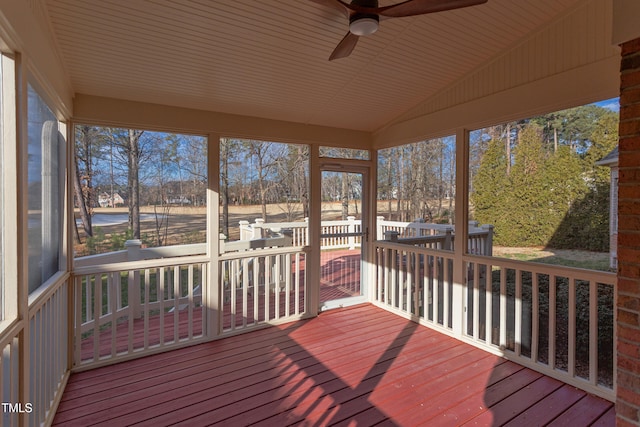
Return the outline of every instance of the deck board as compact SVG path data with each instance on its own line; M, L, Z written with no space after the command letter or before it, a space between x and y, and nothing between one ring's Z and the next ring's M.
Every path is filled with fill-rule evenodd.
M313 319L277 326L190 347L74 374L70 378L53 423L60 426L119 425L161 426L182 423L188 425L375 425L411 426L422 425L543 425L549 423L556 425L615 425L613 404L425 327L420 326L368 304L353 307L325 312Z

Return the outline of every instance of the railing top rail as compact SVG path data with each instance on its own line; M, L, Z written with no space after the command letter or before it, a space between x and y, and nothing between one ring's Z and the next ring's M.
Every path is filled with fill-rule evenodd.
M74 270L74 276L79 276L83 275L114 272L163 267L194 264L210 262L210 257L203 255L193 256L167 258L163 258L135 261L130 261L115 263L92 265L79 267Z
M250 250L239 252L233 252L221 254L218 258L218 260L223 261L238 259L260 257L265 256L282 255L292 253L297 253L304 252L304 246L288 246L286 247L280 247L260 249Z
M4 349L8 345L21 333L24 328L23 322L17 319L15 319L10 322L8 322L6 327L2 329L2 331L0 334L0 348Z
M152 247L140 249L140 252L142 259L151 259L164 257L165 258L169 257L184 256L201 255L206 254L207 247L205 243L198 243L194 244L188 244L172 246Z
M204 255L207 251L207 247L206 243L197 243L195 244L190 244L155 247L143 248L139 249L139 260L169 258L198 255ZM119 263L128 261L129 251L125 250L115 251L106 253L74 258L75 269L80 268L115 263Z
M292 228L300 228L308 226L308 222L299 221L297 222L289 222L267 223L250 223L249 225L255 228L275 229Z
M352 221L350 220L325 220L321 221L321 226L337 226L344 225L361 224L361 219L357 219Z
M552 276L568 277L570 278L594 280L598 283L607 284L617 284L617 277L616 273L574 267L555 265L532 261L524 261L478 255L473 255L465 254L463 257L464 261L481 263L493 266L527 271L538 274L544 274Z
M225 242L221 247L224 253L235 252L235 253L239 252L276 247L291 247L293 242L291 236L280 236L278 237L260 238L256 239Z
M485 229L481 229L480 228L476 229L473 229L468 231L468 235L471 236L485 236L489 234L489 231Z
M436 235L425 236L411 237L399 237L397 241L398 243L409 244L431 243L434 242L444 242L447 238L447 234L440 234Z
M95 265L104 264L108 262L121 262L127 259L128 250L120 250L118 251L113 251L100 254L91 255L80 257L74 258L74 263L76 267Z
M386 241L378 240L374 242L375 248L387 249L391 249L406 252L413 252L430 255L453 257L453 252L449 250L436 249L432 248L426 248L399 243L394 243Z
M412 222L401 221L379 220L379 224L383 226L393 226L409 228L424 229L441 229L443 230L448 229L452 229L454 226L450 224L442 224L421 222L411 221Z
M29 315L36 311L45 303L49 300L50 296L65 284L71 274L70 272L65 272L61 271L56 273L51 277L42 285L31 293L28 298Z

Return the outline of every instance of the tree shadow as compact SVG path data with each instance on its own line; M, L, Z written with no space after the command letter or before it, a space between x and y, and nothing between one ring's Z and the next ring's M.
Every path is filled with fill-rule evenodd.
M610 235L609 226L610 210L610 188L608 183L598 183L593 186L588 193L571 204L569 210L553 233L546 246L550 249L577 249L602 252L609 251L609 239Z
M304 322L296 322L289 325L284 329L285 333L295 344L299 358L308 361L301 369L306 380L315 379L315 383L306 389L300 384L300 393L288 393L294 400L287 403L288 409L266 420L274 425L287 425L298 423L302 425L331 425L346 420L357 425L370 425L385 421L386 425L392 426L397 425L372 401L371 396L415 332L419 325L408 320L381 354L359 378L359 382L355 385L334 371L315 355L308 351L303 344L299 344L293 336L297 330L304 327Z

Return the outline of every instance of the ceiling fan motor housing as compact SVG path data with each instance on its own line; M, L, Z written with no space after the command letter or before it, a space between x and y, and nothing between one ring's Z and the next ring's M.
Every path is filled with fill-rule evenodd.
M349 26L350 32L359 36L364 36L372 34L376 32L378 28L379 18L378 14L370 13L355 12L350 15L349 20L350 25ZM365 7L378 8L378 0L353 0L350 4Z

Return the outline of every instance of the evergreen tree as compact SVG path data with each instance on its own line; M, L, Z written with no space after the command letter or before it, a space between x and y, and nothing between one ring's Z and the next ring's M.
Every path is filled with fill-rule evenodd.
M543 230L548 227L546 215L547 203L542 196L545 190L544 173L544 167L546 160L546 152L543 145L542 130L538 125L531 123L523 128L519 136L519 142L514 151L514 163L511 170L508 192L505 202L509 207L510 211L509 220L510 225L503 226L500 235L509 245L520 246L543 244L542 239Z
M500 232L507 223L508 208L506 205L508 197L509 185L507 174L507 157L504 143L499 139L491 139L489 143L473 181L474 192L470 195L474 218L481 223L494 224L496 232L495 241L500 244Z
M608 250L609 190L610 186L609 169L594 164L611 151L617 144L617 113L592 105L562 111L520 123L512 154L506 153L507 144L504 136L494 134L482 156L477 172L473 177L471 200L474 217L480 222L493 224L495 232L494 242L499 245L512 246L541 246L604 251ZM510 159L512 164L510 174L507 168L510 163Z

